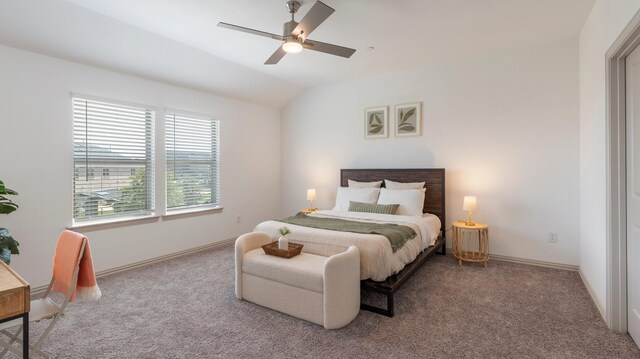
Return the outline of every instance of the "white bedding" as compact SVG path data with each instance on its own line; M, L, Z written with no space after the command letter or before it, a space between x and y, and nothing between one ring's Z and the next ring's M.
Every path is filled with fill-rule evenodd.
M286 226L291 230L290 241L304 244L303 252L329 256L345 250L351 245L357 246L360 251L361 260L361 279L370 279L381 281L398 272L408 263L412 262L422 250L434 244L440 231L441 223L437 216L430 214L419 216L392 215L360 212L350 212L326 210L322 210L308 214L315 217L336 218L366 222L385 223L392 223L409 226L417 233L416 237L406 242L404 246L393 254L388 238L381 235L352 233L305 227L271 220L263 222L256 226L255 231L263 231L275 237L278 228Z

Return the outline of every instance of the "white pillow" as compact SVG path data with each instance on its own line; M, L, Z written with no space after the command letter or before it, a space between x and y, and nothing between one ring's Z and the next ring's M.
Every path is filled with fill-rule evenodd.
M422 212L424 204L425 193L426 189L393 189L383 188L382 187L377 204L400 204L397 213L399 215L422 215Z
M382 183L382 181L367 182L360 182L348 179L348 187L353 188L380 188Z
M398 182L393 181L385 179L385 187L389 189L420 189L424 188L425 182L406 183Z
M333 210L336 211L348 211L350 203L350 201L358 202L371 203L376 203L381 189L375 188L360 188L338 187L337 191L336 200L336 204Z

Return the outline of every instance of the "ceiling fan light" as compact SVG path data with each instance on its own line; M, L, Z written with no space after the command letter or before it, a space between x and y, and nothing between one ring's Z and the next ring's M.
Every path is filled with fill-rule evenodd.
M282 48L285 52L290 53L298 53L302 51L303 47L300 43L294 40L287 40L282 46Z

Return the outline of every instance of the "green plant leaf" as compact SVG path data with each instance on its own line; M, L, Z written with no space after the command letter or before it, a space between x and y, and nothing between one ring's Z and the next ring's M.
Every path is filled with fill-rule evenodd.
M286 236L290 234L291 232L286 226L278 229L278 233L282 236Z
M380 125L382 125L382 121L379 116L380 115L376 113L375 115L374 113L375 123L376 123Z
M4 188L4 193L0 193L0 214L8 214L18 209L18 205L14 203L9 199L3 195L1 194L12 194L15 192L14 191Z
M19 254L19 252L18 248L19 244L11 235L8 229L4 228L0 228L0 249L5 248L9 249L11 252L11 254Z
M18 205L14 203L8 198L3 195L17 195L17 192L6 187L3 181L0 181L0 214L6 214L10 213L14 211L18 208Z
M13 212L17 210L18 206L16 204L12 203L7 204L5 203L0 203L0 214L8 214Z
M15 195L19 194L15 191L8 188L7 189L5 185L2 180L1 182L0 180L0 194L7 195Z

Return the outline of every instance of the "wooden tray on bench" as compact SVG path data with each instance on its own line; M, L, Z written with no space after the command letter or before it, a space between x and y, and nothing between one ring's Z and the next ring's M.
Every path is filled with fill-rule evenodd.
M262 247L265 253L267 254L285 258L291 258L301 253L303 246L304 245L300 244L289 242L289 250L278 249L278 241L275 241L268 244L263 245Z

